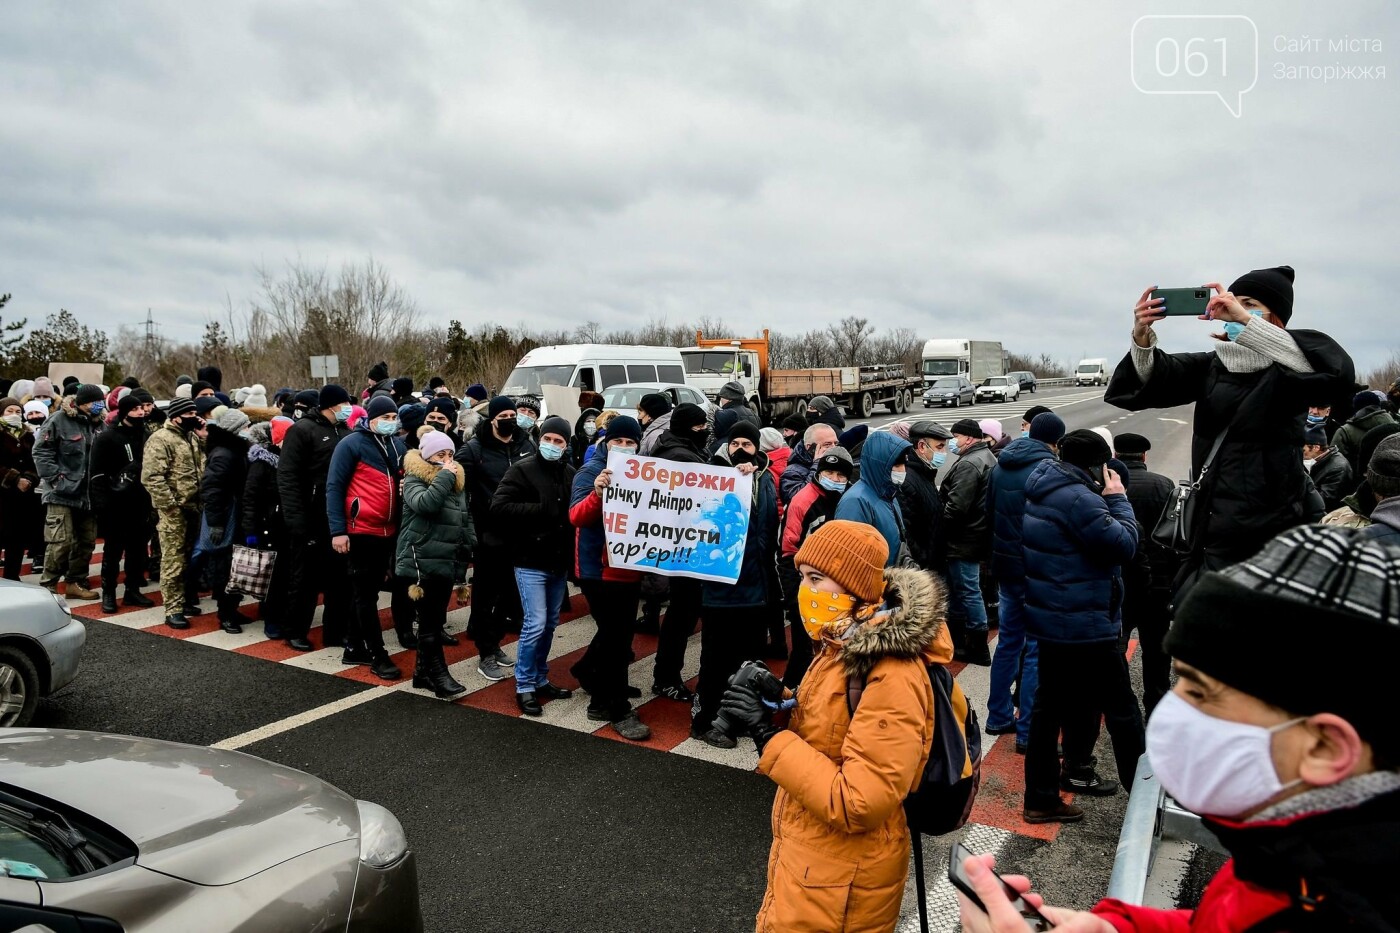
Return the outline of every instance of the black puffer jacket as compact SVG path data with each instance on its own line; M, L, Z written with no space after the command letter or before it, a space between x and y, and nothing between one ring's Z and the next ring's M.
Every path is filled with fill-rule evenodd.
M550 462L535 454L512 465L497 487L490 503L490 515L515 567L535 569L561 575L566 574L573 563L575 535L569 516L573 478L576 471L566 460Z
M1275 534L1306 521L1306 476L1299 450L1303 442L1306 412L1310 405L1342 404L1356 381L1352 360L1334 340L1314 330L1288 330L1315 372L1301 374L1276 363L1256 372L1230 372L1215 352L1168 354L1156 348L1153 352L1153 367L1146 385L1139 379L1130 353L1120 362L1108 386L1106 401L1130 412L1194 404L1192 475L1197 475L1220 431L1230 428L1207 479L1198 515L1208 516L1197 537L1200 556L1189 564L1215 570L1251 557Z
M944 503L944 535L947 542L947 558L952 559L978 561L986 559L991 553L991 523L986 505L989 476L997 461L988 441L982 440L961 451L944 480L941 490Z
M260 544L270 544L274 549L282 547L286 539L277 476L280 453L271 446L253 445L248 452L248 469L240 509L239 543L250 536L258 536Z
M456 457L466 472L466 484L476 532L483 547L501 547L507 542L500 528L504 523L492 515L492 501L500 483L513 465L535 454L536 449L525 431L516 426L511 439L503 442L494 435L491 421L484 419L478 424L473 437L457 451Z
M1166 476L1149 471L1144 461L1123 461L1130 477L1130 482L1125 483L1128 500L1132 506L1140 529L1139 552L1146 554L1150 570L1150 589L1156 594L1169 593L1179 568L1179 559L1175 552L1154 542L1151 535L1168 504L1173 498L1176 484Z
M235 524L241 519L235 510L245 487L249 466L247 457L248 445L247 441L214 425L209 425L206 446L205 472L201 484L200 494L203 511L211 527L227 527L225 523L231 518Z
M329 535L327 513L326 482L330 461L336 446L353 432L345 424L329 421L319 412L309 412L288 430L284 438L277 472L283 519L289 534L305 540L326 541Z
M120 520L127 517L147 521L152 507L149 494L139 480L143 454L147 433L144 421L139 421L133 426L120 422L112 424L94 437L92 449L92 468L90 483L94 507L108 517Z
M906 472L905 482L897 488L897 497L901 507L906 531L906 543L913 559L922 569L945 573L947 559L943 525L943 500L935 484L936 471L925 464L911 448L905 456Z

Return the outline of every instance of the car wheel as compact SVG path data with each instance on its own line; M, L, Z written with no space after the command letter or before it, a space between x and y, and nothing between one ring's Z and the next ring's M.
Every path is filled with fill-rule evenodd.
M38 674L32 661L22 650L8 646L0 646L0 727L20 727L28 725L32 718L38 703L40 686Z

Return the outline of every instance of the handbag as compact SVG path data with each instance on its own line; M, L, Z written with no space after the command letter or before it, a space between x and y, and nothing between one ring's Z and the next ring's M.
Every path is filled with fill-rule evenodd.
M1151 538L1154 542L1181 555L1188 555L1193 549L1193 539L1197 523L1199 495L1214 460L1220 449L1229 430L1228 426L1216 437L1196 479L1179 482L1152 531Z
M277 552L270 550L262 550L241 545L234 545L232 551L230 575L226 590L231 593L241 593L257 600L264 600L268 594Z

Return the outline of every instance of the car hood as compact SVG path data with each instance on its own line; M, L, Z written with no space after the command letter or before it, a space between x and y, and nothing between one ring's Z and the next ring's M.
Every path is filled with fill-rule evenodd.
M310 850L359 837L360 821L355 800L337 788L310 775L242 753L120 735L65 730L17 729L0 732L0 780L71 806L119 830L137 846L141 866L198 884L219 885L234 883Z
M0 578L0 603L6 611L2 626L6 632L14 631L37 637L61 628L71 621L69 614L62 610L59 603L50 592L37 585Z

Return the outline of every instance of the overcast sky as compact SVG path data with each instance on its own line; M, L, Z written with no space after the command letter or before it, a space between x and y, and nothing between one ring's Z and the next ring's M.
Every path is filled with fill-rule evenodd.
M1400 7L1388 2L1199 4L1202 12L1247 14L1258 28L1258 78L1236 117L1215 96L1143 94L1133 86L1130 35L1140 15L1184 12L1180 4L659 2L125 3L6 3L0 41L0 291L15 294L5 315L38 321L61 306L106 330L142 321L149 306L166 337L194 340L228 295L240 307L255 293L256 267L378 258L411 293L428 319L566 328L590 319L615 328L649 317L721 316L738 330L806 330L854 313L930 336L1000 339L1016 352L1116 357L1125 350L1133 303L1145 285L1195 285L1284 262L1298 269L1294 326L1322 329L1344 342L1363 371L1400 347L1395 291L1400 224ZM1169 349L1205 348L1210 324L1176 320L1160 326ZM1209 52L1240 21L1191 25ZM1245 75L1247 54L1228 43L1230 83ZM1354 68L1338 81L1305 75L1310 65ZM1275 69L1300 66L1305 77L1277 78Z

